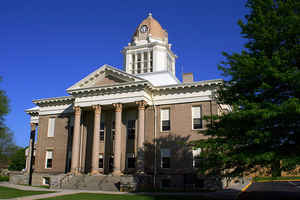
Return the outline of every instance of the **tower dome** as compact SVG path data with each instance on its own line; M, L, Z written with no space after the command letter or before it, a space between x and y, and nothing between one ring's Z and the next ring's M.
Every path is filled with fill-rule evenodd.
M162 40L163 41L167 41L168 37L168 33L162 28L160 24L157 20L153 18L151 13L149 13L148 17L141 22L136 29L136 30L132 38L132 41L140 40L144 40L150 37L154 39Z
M142 21L137 27L132 38L132 41L124 48L122 52L124 56L124 68L127 73L134 74L138 76L143 76L143 78L149 81L153 79L158 80L165 80L169 78L170 83L176 84L178 81L175 76L175 61L177 57L171 50L171 44L168 43L168 35L167 31L162 28L158 21L153 18L151 12L147 18Z

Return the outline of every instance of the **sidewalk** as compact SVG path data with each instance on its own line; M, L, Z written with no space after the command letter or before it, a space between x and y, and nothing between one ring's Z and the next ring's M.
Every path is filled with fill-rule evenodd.
M196 195L207 197L225 200L232 200L236 199L241 190L231 189L222 190L214 192L206 192L188 193L180 192L176 193L158 192L144 192L138 193L118 192L102 191L80 190L56 189L48 189L29 186L24 186L11 184L7 182L2 182L1 181L0 186L8 187L22 190L41 191L55 191L55 193L51 193L38 195L34 195L30 196L15 198L12 200L23 200L40 199L59 196L71 194L83 193L104 194L118 194L139 195L147 195L151 196L162 195L173 195L198 196Z

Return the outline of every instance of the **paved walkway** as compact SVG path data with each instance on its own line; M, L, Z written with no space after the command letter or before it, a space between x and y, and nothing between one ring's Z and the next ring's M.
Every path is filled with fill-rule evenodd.
M149 193L147 192L139 193L117 192L103 191L79 190L57 189L48 189L36 187L26 186L17 185L11 184L7 182L0 182L0 186L8 187L22 190L41 191L55 191L55 193L52 193L37 195L22 197L16 198L12 200L27 200L40 199L59 196L71 194L84 193L108 194L118 194L139 195L177 195L194 196L198 195L199 196L203 196L210 197L222 200L232 200L236 199L241 190L231 189L222 190L214 192L201 192L195 193L191 192L187 193L181 192L183 193L171 193L161 192Z

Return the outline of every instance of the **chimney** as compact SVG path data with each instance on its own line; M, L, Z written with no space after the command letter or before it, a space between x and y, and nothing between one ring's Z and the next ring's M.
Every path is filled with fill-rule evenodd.
M183 78L182 76L183 83L189 83L194 82L194 80L193 73L183 73Z

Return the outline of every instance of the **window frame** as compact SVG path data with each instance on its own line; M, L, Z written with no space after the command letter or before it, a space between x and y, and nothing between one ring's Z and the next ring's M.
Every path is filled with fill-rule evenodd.
M55 124L56 118L54 117L50 117L48 120L48 125L47 136L48 138L52 138L55 137Z
M127 160L126 158L127 162L127 169L135 169L136 167L136 158L134 154L135 153L127 153ZM131 163L131 165L133 162L133 167L130 165L128 164ZM133 159L132 160L130 163L129 161L129 159Z
M202 114L202 105L193 105L191 109L191 115L192 121L191 119L192 123L192 130L199 130L203 129L203 122L202 117L203 119ZM193 115L193 108L195 108L198 107L200 108L200 118L194 118ZM201 128L194 128L194 123L195 125L194 120L195 119L200 119L200 122Z
M196 148L192 150L193 158L193 164L192 162L193 168L198 169L201 167L199 163L201 160L199 157L202 151L202 149L200 148ZM196 164L197 162L198 164L198 165Z
M171 167L171 150L168 148L163 148L161 149L160 150L160 162L161 160L160 165L160 167L163 169L170 169ZM167 162L168 166L169 167L165 167L166 162L165 164L165 162L167 158L169 160ZM164 154L169 154L167 155L162 155Z
M127 138L129 140L134 140L136 136L136 120L127 120L127 128L126 126ZM130 123L131 121L133 126L131 127L129 127L129 121Z
M160 131L163 132L170 132L171 130L171 109L168 107L164 108L161 108L160 111ZM168 110L169 114L168 112L169 118L168 116L169 120L163 120L162 117L162 111L164 110ZM163 130L163 121L168 121L169 123L169 129L167 130Z
M103 142L105 139L105 125L104 121L102 121L100 122L99 135L99 141ZM103 130L102 128L103 126Z
M115 138L115 120L112 120L111 129L111 138L113 142Z
M98 167L99 169L103 169L104 167L104 158L103 154L99 154L99 158ZM100 166L101 161L100 163L101 158L102 160L102 166Z
M53 167L53 156L54 158L53 154L53 150L46 150L45 161L45 169L52 169ZM48 158L48 152L51 152L51 158ZM51 167L48 167L49 161L50 160L51 160L50 164L51 162Z

